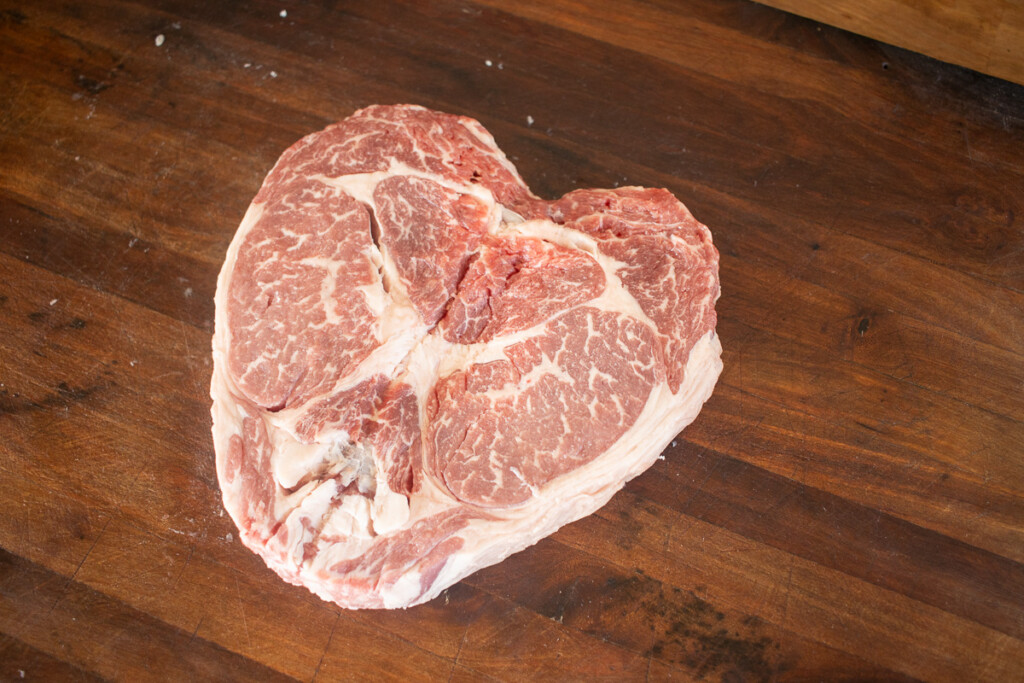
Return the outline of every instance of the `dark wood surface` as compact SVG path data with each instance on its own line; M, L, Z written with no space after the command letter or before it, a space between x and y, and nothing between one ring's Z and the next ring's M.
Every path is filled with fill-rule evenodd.
M740 0L448 1L434 3L106 2L0 3L0 623L0 679L240 680L441 679L788 680L1022 680L1024 670L1024 88ZM551 198L580 186L668 186L711 228L722 255L720 317L725 369L713 398L660 461L597 513L451 588L432 603L406 611L347 612L282 582L241 545L220 504L211 444L208 389L215 278L231 236L267 170L291 142L370 103L412 102L476 117L489 128L537 193Z

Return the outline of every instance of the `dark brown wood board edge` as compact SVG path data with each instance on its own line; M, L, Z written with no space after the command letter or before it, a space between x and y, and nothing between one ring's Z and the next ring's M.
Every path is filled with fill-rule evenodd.
M961 8L941 2L908 3L897 0L877 0L873 2L823 2L804 0L757 0L762 4L918 52L989 75L1024 85L1024 50L1019 46L1024 40L1024 14L1014 2L984 2L964 3Z

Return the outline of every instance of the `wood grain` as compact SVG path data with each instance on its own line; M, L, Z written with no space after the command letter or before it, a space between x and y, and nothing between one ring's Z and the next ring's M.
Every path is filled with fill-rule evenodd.
M0 165L0 483L0 677L75 680L410 680L1015 680L1024 677L1024 331L1024 89L743 0L497 2L493 0L309 4L101 0L89 3L0 3ZM282 582L242 545L222 508L213 464L208 389L215 281L227 244L260 182L282 150L303 135L374 102L413 102L480 118L540 196L554 197L578 187L636 184L668 187L711 227L722 258L719 318L726 371L698 420L602 510L409 611L347 612Z
M1024 85L1024 10L1019 3L1008 0L977 0L954 2L938 0L876 0L853 2L823 2L819 0L761 0L765 4L953 63Z

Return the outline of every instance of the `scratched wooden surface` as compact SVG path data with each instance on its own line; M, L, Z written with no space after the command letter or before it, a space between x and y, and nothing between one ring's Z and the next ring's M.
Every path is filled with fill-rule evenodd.
M1024 89L742 0L531 0L507 5L489 0L447 0L435 3L103 2L0 3L0 639L0 679L320 680L361 679L865 680L1004 681L1024 679L1024 144ZM537 193L551 198L580 186L668 186L711 228L722 255L720 317L725 369L713 398L655 467L631 483L600 512L452 588L431 604L398 612L345 612L281 581L240 545L221 507L212 459L208 390L215 276L236 225L278 153L303 135L373 102L413 102L477 117L491 130Z

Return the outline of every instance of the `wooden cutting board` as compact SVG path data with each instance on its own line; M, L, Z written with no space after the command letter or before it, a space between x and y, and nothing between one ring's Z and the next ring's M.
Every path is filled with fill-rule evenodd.
M817 680L828 679L1021 680L1024 670L1024 88L740 0L373 3L102 1L85 4L0 2L0 516L0 679L408 679ZM263 177L284 148L307 133L374 103L411 102L479 118L538 194L552 198L578 187L637 184L670 188L711 228L722 256L719 322L726 367L713 398L655 467L629 484L602 510L407 612L347 612L283 583L243 546L220 505L211 444L208 390L215 279L229 240Z
M1024 4L1016 0L757 0L762 3L946 61L1024 85Z

